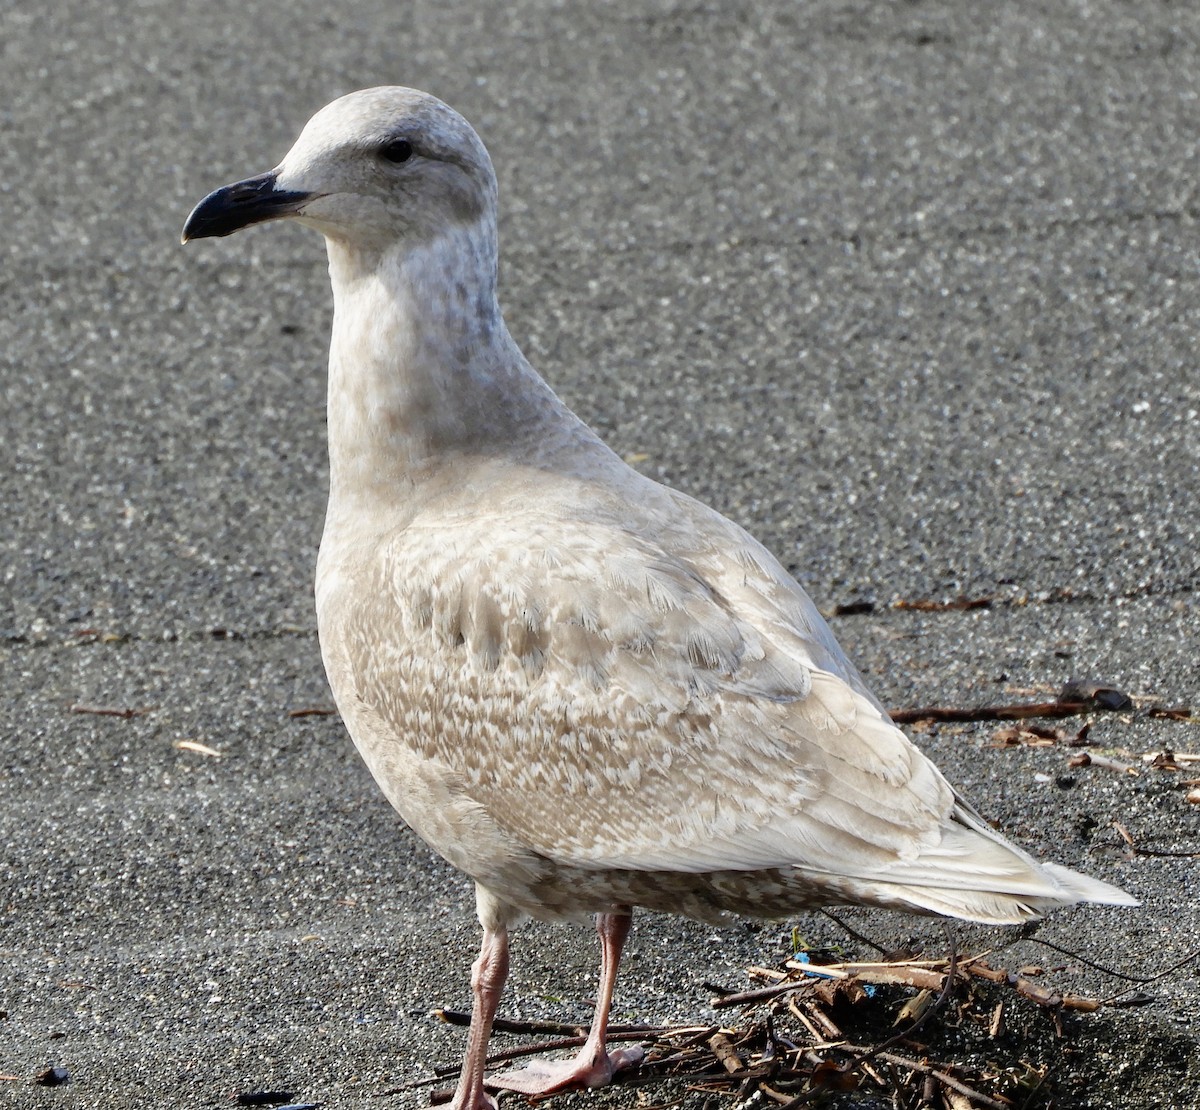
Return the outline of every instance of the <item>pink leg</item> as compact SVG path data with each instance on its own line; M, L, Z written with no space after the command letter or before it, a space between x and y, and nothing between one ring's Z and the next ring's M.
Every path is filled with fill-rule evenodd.
M503 924L493 928L485 927L480 954L472 969L473 1011L464 1061L450 1110L496 1110L496 1101L484 1091L483 1081L489 1037L502 989L507 976L509 963L507 929Z
M615 982L623 945L631 924L630 913L597 914L596 924L601 946L601 968L597 1003L587 1042L573 1060L554 1062L535 1062L525 1068L491 1077L486 1080L488 1086L514 1091L537 1098L572 1087L598 1087L608 1084L617 1070L639 1063L643 1054L639 1045L608 1052L606 1045L608 1022Z

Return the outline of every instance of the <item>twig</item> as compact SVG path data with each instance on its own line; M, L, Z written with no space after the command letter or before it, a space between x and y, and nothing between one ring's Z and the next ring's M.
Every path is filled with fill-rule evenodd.
M767 1000L790 992L811 985L811 981L799 979L747 991L734 993L716 997L710 1000L710 1006L715 1009L735 1006Z
M492 1024L493 1031L523 1034L560 1034L571 1037L578 1036L586 1032L588 1022L572 1023L547 1020L522 1020L497 1017ZM609 1033L633 1033L651 1035L661 1035L671 1031L676 1027L631 1024L627 1025L614 1024L609 1026ZM449 1025L469 1027L472 1018L469 1012L443 1008L438 1008L431 1013ZM681 1027L690 1031L691 1027Z
M712 1025L706 1026L682 1026L666 1028L659 1039L665 1040L672 1037L690 1034L686 1040L677 1045L673 1046L677 1052L682 1052L704 1042L714 1033L720 1031L720 1027Z
M1150 976L1139 976L1125 973L1091 960L1074 951L1039 937L1030 936L1022 939L1045 947L1078 961L1093 969L1126 981L1142 984L1153 982L1165 977L1195 958L1200 957L1200 948L1189 953L1165 970Z
M914 964L866 964L862 965L846 965L858 981L877 985L896 984L915 987L920 989L939 990L944 986L944 973L935 969Z
M972 1100L988 1110L1011 1110L1011 1104L1000 1102L968 1086L947 1073L907 1057L903 1057L890 1052L879 1052L880 1058L923 1075L931 1076L943 1085Z
M790 969L798 971L804 976L819 980L843 980L849 977L848 973L834 965L816 964L803 960L793 958L788 960L785 965Z
M842 1070L847 1071L860 1066L874 1058L884 1056L884 1050L903 1039L909 1038L928 1023L935 1013L939 1012L944 1006L952 989L957 970L957 951L952 932L948 924L942 923L950 952L945 981L937 998L912 1025L888 1038L879 1045L862 1055L854 1057Z
M1189 721L1193 719L1193 707L1183 706L1173 707L1157 705L1149 707L1144 711L1149 718L1163 719L1179 721Z
M787 973L778 970L754 965L747 968L747 974L752 978L760 979L775 984L788 979Z
M927 721L945 723L965 723L1007 720L1021 720L1033 718L1059 718L1075 716L1095 710L1096 706L1088 702L1076 700L1056 700L1052 702L1029 703L995 706L973 707L934 706L911 709L893 709L888 711L893 721L899 724Z
M906 610L924 612L964 611L991 608L996 599L990 596L971 598L961 594L959 597L948 601L929 599L898 599L892 603L891 608L898 610Z
M128 719L146 714L151 711L151 707L138 708L102 706L82 704L72 704L69 708L70 713L113 717Z
M721 1064L731 1076L742 1072L745 1066L726 1036L722 1032L717 1032L708 1039L707 1044Z
M823 1029L826 1038L845 1040L845 1036L843 1032L828 1013L820 1005L812 1004L806 1008L808 1013L817 1026Z
M803 1105L803 1102L798 1102L796 1096L778 1091L764 1083L759 1085L759 1090L768 1098L781 1107L794 1107Z
M817 1042L821 1042L827 1040L827 1034L816 1026L810 1016L797 1005L795 999L791 997L788 1001L788 1009L805 1027Z
M1120 691L1104 686L1069 683L1054 701L977 707L937 706L889 710L890 715L896 723L934 722L959 723L1037 718L1060 718L1080 715L1084 713L1125 711L1131 708L1131 699ZM1155 704L1138 707L1138 713L1150 718L1187 722L1194 719L1192 707Z
M1200 947L1190 952L1177 962L1166 969L1152 976L1146 977L1138 977L1112 972L1125 980L1144 984L1153 983L1166 977L1192 961L1200 957ZM1128 989L1117 993L1117 994L1101 1000L1101 1004L1108 1004L1112 999L1128 993Z
M1137 777L1139 773L1137 769L1131 765L1097 753L1082 751L1071 757L1066 764L1071 768L1078 768L1094 766L1115 771Z
M1002 999L996 1006L989 1023L989 1036L994 1039L999 1036L1003 1028L1004 1014L1004 1000Z
M826 909L821 909L821 913L833 921L853 939L873 949L882 955L886 953L886 949L869 938L853 929L840 918Z
M1135 855L1146 857L1169 858L1200 858L1200 851L1182 852L1148 849L1142 848L1137 845L1125 825L1119 821L1113 820L1112 825Z
M557 1039L518 1046L489 1055L486 1062L490 1065L526 1056L541 1054L558 1050L581 1047L587 1041L585 1036L567 1036ZM647 1039L647 1032L630 1031L622 1032L609 1031L609 1041L635 1041ZM441 1078L456 1074L461 1070L461 1064L435 1066L435 1073ZM659 1027L658 1032L663 1032L665 1027Z

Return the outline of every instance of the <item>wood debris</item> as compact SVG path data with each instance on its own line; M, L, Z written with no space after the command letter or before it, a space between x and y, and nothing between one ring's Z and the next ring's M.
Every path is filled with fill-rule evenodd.
M224 753L198 741L185 739L176 741L174 745L176 749L209 757L221 758Z
M917 599L909 600L901 599L894 601L891 608L899 610L927 612L967 611L992 608L995 599L989 596L970 598L961 594L957 598L945 601L932 599Z
M750 979L769 986L723 992L709 1004L723 1010L738 1008L737 1017L725 1026L613 1026L612 1040L641 1040L647 1052L640 1066L620 1073L615 1082L636 1088L672 1080L688 1091L718 1098L733 1110L752 1101L794 1109L823 1104L832 1093L852 1091L884 1097L903 1110L929 1106L1032 1110L1052 1106L1056 1092L1049 1066L1023 1057L1022 1041L1011 1030L1048 1019L1047 1034L1064 1036L1063 1012L1089 1013L1101 1009L1105 1001L1078 995L1051 983L1042 966L1025 965L1009 971L986 953L940 960L911 957L866 962L835 960L823 949L818 962L801 952L778 968L749 968ZM496 1030L561 1036L495 1053L493 1063L552 1050L567 1050L584 1043L585 1028L564 1022L498 1020ZM438 1010L444 1020L466 1023L469 1015ZM437 1068L439 1083L452 1076L457 1068ZM449 1099L451 1089L433 1092L434 1103ZM963 1037L974 1038L975 1048L962 1049Z
M155 707L143 707L139 708L131 707L82 704L77 703L69 706L69 712L75 714L101 716L129 719L149 713Z
M1008 720L1024 720L1034 718L1061 718L1078 716L1097 707L1081 700L1056 700L1049 702L1021 703L1004 705L971 707L943 706L932 706L908 709L896 708L888 710L890 715L897 724L923 722L948 723L969 723Z
M1198 718L1192 708L1187 706L1172 707L1157 705L1153 705L1144 710L1146 715L1151 718L1188 722L1196 722Z
M1004 727L997 730L992 739L992 746L998 748L1025 747L1051 747L1061 743L1073 747L1079 747L1086 744L1090 726L1086 725L1074 732L1067 730L1031 724L1023 724Z
M1098 753L1090 753L1085 751L1072 756L1068 761L1067 765L1071 768L1080 768L1093 766L1118 772L1136 777L1139 773L1136 767L1129 764Z
M1147 703L1148 699L1132 697L1120 689L1103 683L1072 680L1064 685L1053 700L988 706L931 706L915 708L896 708L888 711L897 724L936 723L969 723L993 721L1025 721L1033 719L1060 719L1094 713L1135 713L1144 717L1185 722L1194 720L1192 707L1168 706L1155 703Z
M1200 851L1185 851L1151 849L1143 847L1137 844L1126 826L1118 820L1114 820L1110 823L1128 847L1132 855L1171 858L1200 858Z
M1141 758L1143 762L1157 769L1172 771L1182 771L1197 767L1200 763L1200 754L1192 753L1176 752L1168 747L1152 752L1144 753Z

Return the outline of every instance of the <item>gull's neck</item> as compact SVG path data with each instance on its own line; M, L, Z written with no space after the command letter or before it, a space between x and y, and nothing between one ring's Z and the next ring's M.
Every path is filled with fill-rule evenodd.
M482 223L455 227L425 245L367 253L330 239L328 245L335 306L331 347L328 410L332 502L419 480L420 475L460 456L519 452L521 443L535 442L540 427L561 422L566 410L526 362L505 327L496 298L495 236Z

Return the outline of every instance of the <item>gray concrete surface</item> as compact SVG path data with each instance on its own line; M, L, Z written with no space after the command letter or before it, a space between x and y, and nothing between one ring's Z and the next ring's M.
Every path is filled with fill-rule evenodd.
M513 334L566 399L645 469L733 514L782 557L824 607L873 600L876 609L834 626L889 705L1006 700L1086 674L1167 703L1200 704L1198 629L1200 443L1198 158L1200 9L1163 0L1025 4L812 2L437 3L97 2L0 10L1 365L3 391L0 791L0 1073L0 1107L219 1107L233 1091L282 1088L332 1109L426 1105L424 1092L378 1097L458 1054L462 1036L426 1016L436 1004L465 1005L476 934L468 886L397 824L332 717L290 718L289 710L326 705L309 592L324 499L323 386L329 300L320 241L292 227L178 247L183 216L208 189L274 164L312 110L353 87L402 82L435 91L475 121L496 160L502 191L503 300ZM917 738L1004 830L1033 850L1128 886L1144 909L1059 913L1042 934L1119 968L1153 971L1200 945L1200 887L1194 858L1132 856L1110 823L1121 820L1142 847L1179 854L1200 849L1200 806L1186 804L1179 772L1079 770L1070 789L1035 780L1063 773L1065 749L993 750L993 725L928 730ZM1147 988L1156 1002L1087 1019L1085 1075L1057 1105L1194 1107L1200 1100L1196 965ZM747 962L780 959L786 926L718 931L643 917L619 989L623 1015L685 1021L708 1015L706 980L742 986ZM593 941L581 931L541 927L521 932L507 1013L580 1017L594 977ZM1098 717L1092 734L1108 749L1200 751L1196 724ZM889 608L894 600L994 596L991 611L922 613ZM930 925L862 913L853 920L883 938L938 935ZM1072 988L1112 994L1120 985L1073 964L1063 973ZM634 1106L633 1090L574 1095L570 1105ZM36 1088L29 1077L51 1063L70 1069L68 1086ZM78 704L145 710L129 719L71 713ZM219 760L175 747L186 738L223 752ZM802 930L837 939L833 924L810 916Z

